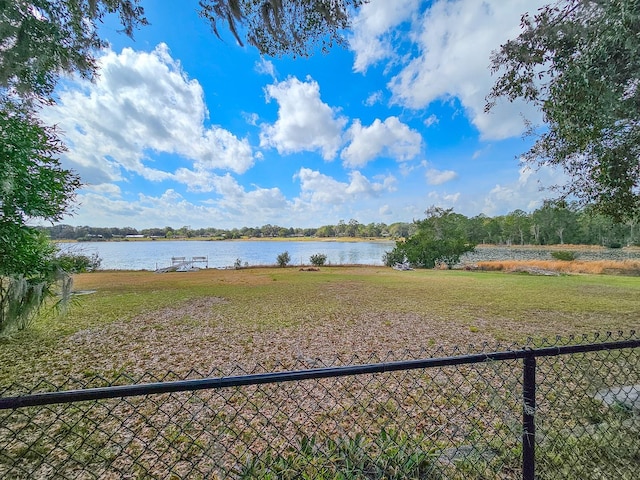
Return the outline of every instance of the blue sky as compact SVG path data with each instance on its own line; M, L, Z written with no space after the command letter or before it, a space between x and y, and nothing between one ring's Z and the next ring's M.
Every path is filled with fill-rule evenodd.
M63 157L64 166L78 171L85 185L78 193L75 213L62 221L73 225L150 227L179 226L228 228L272 224L288 227L312 227L356 219L359 223L409 221L423 217L428 206L437 205L468 215L500 215L516 209L534 210L547 194L539 189L563 180L559 174L548 169L532 171L521 166L517 156L528 149L532 140L522 138L524 117L538 124L541 116L530 105L501 103L488 115L483 112L484 100L493 82L489 69L490 53L519 32L520 15L543 4L529 0L459 0L455 1L373 0L357 12L346 48L334 47L327 56L319 52L308 59L262 58L253 47L240 47L226 30L220 42L197 14L197 1L142 1L150 25L137 30L133 40L119 33L116 19L107 19L99 31L111 46L99 55L100 72L94 83L66 78L58 90L58 105L43 112L44 119L58 125L70 149Z

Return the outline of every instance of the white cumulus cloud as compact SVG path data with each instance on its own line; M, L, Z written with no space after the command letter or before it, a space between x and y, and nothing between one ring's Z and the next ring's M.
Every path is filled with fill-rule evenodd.
M294 178L299 179L301 187L300 201L313 204L320 206L329 205L340 205L347 202L364 198L377 196L382 192L386 190L392 190L395 180L392 176L382 178L382 182L373 182L357 171L350 172L350 183L341 182L329 176L308 168L303 167L296 174Z
M291 219L290 214L292 203L287 200L278 188L265 188L255 187L249 190L238 184L229 173L222 175L209 175L207 189L217 194L210 199L200 202L192 200L173 189L168 189L160 195L138 194L137 198L124 198L119 191L107 191L100 187L83 188L77 198L82 207L70 220L79 225L93 225L98 217L103 225L135 225L137 229L170 225L174 226L190 225L194 228L216 226L229 228L247 225L261 225L267 217L274 223L289 224Z
M351 49L355 52L354 71L359 72L366 72L368 67L395 55L392 43L393 38L392 33L393 28L407 20L417 9L422 0L372 0L360 7L353 23L354 34L349 40Z
M468 117L485 139L501 139L520 134L524 128L521 116L535 122L540 121L540 116L533 106L520 102L499 102L489 115L484 112L485 98L494 82L489 69L491 52L507 40L515 37L520 33L519 20L524 12L533 11L546 2L542 0L515 0L507 2L500 0L458 0L454 1L440 0L431 5L420 18L419 31L415 36L418 53L389 84L395 102L414 109L423 109L435 100L457 97L465 108Z
M430 4L419 1L390 2L385 0L374 0L361 8L354 22L354 35L349 44L355 55L353 70L364 73L368 67L386 58L393 58L400 70L389 82L393 103L414 109L425 109L432 101L458 98L471 122L479 131L483 139L503 139L521 134L524 129L523 117L535 123L542 121L540 113L531 105L519 101L512 103L500 101L489 114L484 113L485 99L495 80L490 71L490 55L502 44L520 33L520 16L526 12L534 12L548 0L436 0ZM410 32L403 36L397 27L404 21L412 22Z
M426 171L426 177L428 185L440 185L448 182L457 178L458 174L454 171L450 170L439 170L431 168Z
M173 178L173 173L150 161L146 152L176 154L191 161L195 169L203 171L218 169L242 173L253 165L254 159L251 147L246 139L240 139L228 131L216 126L205 127L204 122L208 115L202 88L197 80L189 79L178 62L172 58L166 44L160 44L152 52L138 52L126 47L120 54L108 49L98 60L98 76L95 82L78 81L60 92L58 103L42 112L46 122L57 124L62 130L69 149L64 160L81 175L84 182L96 184L126 178L126 172L134 172L152 182Z
M279 103L278 120L273 124L263 124L260 136L260 146L265 147L275 147L280 154L294 153L304 151L320 151L325 161L334 159L342 142L342 131L347 122L346 118L339 116L337 112L320 99L320 88L317 82L309 77L303 82L293 76L283 81L267 86L266 91L267 100L275 100Z
M347 135L351 142L341 153L341 157L345 166L353 168L362 167L378 156L383 155L390 157L400 162L406 161L416 157L420 153L422 146L422 138L419 133L400 121L396 116L390 116L383 123L377 118L369 127L363 127L359 120L355 120L349 129Z

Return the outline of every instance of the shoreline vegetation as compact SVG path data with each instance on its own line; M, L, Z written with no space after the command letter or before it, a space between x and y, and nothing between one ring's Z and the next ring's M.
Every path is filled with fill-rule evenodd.
M491 261L482 261L475 264L474 268L466 267L470 269L475 269L483 271L500 271L508 273L526 273L536 275L581 274L602 275L613 275L640 276L640 260L573 260L569 261L557 260L495 260Z
M314 227L287 227L271 224L259 226L225 227L192 227L188 224L176 229L170 226L145 228L76 226L64 224L38 227L53 240L69 240L98 241L112 239L125 239L131 241L143 239L190 240L218 241L235 239L246 240L263 239L269 241L281 240L290 241L388 241L413 237L424 225L437 219L447 225L447 229L470 244L479 245L598 245L615 248L632 245L640 246L640 230L637 226L637 221L615 222L610 218L570 205L545 202L541 207L529 213L519 210L492 218L482 214L471 217L456 213L452 209L446 210L431 207L425 211L426 219L409 222L396 222L389 224L382 222L361 223L355 219Z
M389 237L247 237L235 238L213 237L174 237L170 238L162 237L145 237L141 238L137 237L122 238L100 239L83 240L67 239L53 239L52 241L56 243L77 243L110 242L137 242L160 241L184 241L188 242L195 241L215 241L234 242L257 241L271 242L275 241L284 242L351 242L355 243L362 242L394 242L397 240Z
M51 239L55 243L85 243L118 242L185 241L185 242L202 241L247 242L245 241L284 242L351 242L355 243L366 242L382 242L393 243L403 238L379 237L341 237L248 237L234 238L212 237L175 237L171 238L143 237L81 240L69 239ZM476 245L475 249L494 248L502 248L528 250L532 249L541 250L600 251L606 251L618 249L622 251L640 252L640 246L634 245L615 247L601 245L587 244L522 244L482 243Z
M537 245L533 244L517 245L481 244L476 246L471 258L465 258L452 268L458 270L501 271L511 273L527 273L540 275L551 274L570 274L621 275L640 276L640 246L630 246L615 248L598 245L576 245L572 244L552 245ZM58 240L53 243L68 244L116 243L127 242L149 242L153 241L166 242L224 241L229 242L278 242L282 243L307 242L336 243L393 243L394 241L385 237L370 238L352 237L296 237L288 238L276 237L258 238L248 237L237 239L189 238L158 239L144 238L97 240L90 241ZM273 264L252 264L243 266L209 267L213 269L229 269L270 268ZM548 252L552 258L526 258L532 252ZM312 263L304 262L288 265L292 267L308 267ZM339 264L344 266L359 267L375 266L364 264ZM556 258L556 253L569 254L569 259ZM109 271L135 271L136 269L107 269L100 270ZM609 253L616 253L617 258L609 258ZM518 252L522 252L522 258L518 258ZM604 258L598 258L600 252Z

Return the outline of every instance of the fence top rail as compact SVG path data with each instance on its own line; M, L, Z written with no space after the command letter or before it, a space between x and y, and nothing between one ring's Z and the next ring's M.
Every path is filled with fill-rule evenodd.
M530 348L424 359L345 366L318 368L313 369L233 376L114 386L41 393L19 396L0 398L0 410L65 403L179 392L288 382L326 378L391 372L398 371L481 363L493 361L502 361L538 357L544 357L609 350L615 350L640 347L640 338L610 342Z

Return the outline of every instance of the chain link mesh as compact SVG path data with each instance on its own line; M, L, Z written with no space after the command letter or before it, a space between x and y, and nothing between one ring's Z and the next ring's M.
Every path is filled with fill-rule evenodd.
M146 478L239 478L486 479L521 479L523 394L521 358L430 368L193 391L0 410L0 478L52 478L73 479ZM636 479L640 461L640 347L613 350L537 358L536 429L536 478ZM10 385L3 390L2 397L75 388L184 379L171 373L159 378L149 373L137 379L123 376L108 381L104 378L72 379L63 384ZM531 342L523 347L533 350L547 347L639 338L633 333L629 336L613 335ZM326 364L317 359L298 360L297 368L306 368L395 361L399 356L390 354L383 357L336 359ZM292 365L271 365L246 371L239 368L202 375L193 371L186 378L254 374ZM462 352L422 351L403 358L438 357L448 352L463 358ZM473 352L490 352L487 346Z

